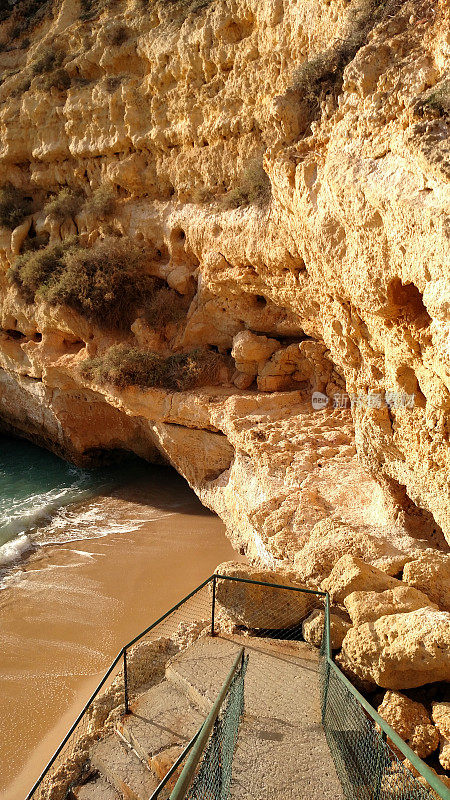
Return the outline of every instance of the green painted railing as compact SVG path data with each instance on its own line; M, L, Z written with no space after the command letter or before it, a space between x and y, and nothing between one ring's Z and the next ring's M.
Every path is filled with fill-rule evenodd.
M349 800L364 798L378 800L428 800L431 794L396 757L387 742L388 738L441 800L450 800L450 791L440 779L428 766L401 738L353 685L334 662L332 656L330 630L330 602L328 593L325 598L325 620L323 640L321 651L322 705L322 721L339 777Z
M450 791L440 779L407 745L352 684L332 659L330 632L330 602L328 594L313 590L215 574L207 579L140 634L125 645L115 659L29 793L25 800L40 800L45 796L39 792L44 781L51 777L52 768L68 742L77 732L77 728L116 666L123 660L124 692L124 709L129 714L129 702L127 654L131 647L169 618L207 585L211 585L211 636L215 635L215 619L218 581L233 581L274 590L306 593L324 598L325 622L320 658L320 678L322 722L338 775L343 786L346 800L429 800L436 797L442 800L450 800ZM207 730L205 722L175 764L169 778L191 750L189 759L171 796L171 800L181 800L186 797L187 773L192 777L193 764L199 753L203 752ZM429 788L425 788L402 763L391 749L388 739L424 780ZM277 631L278 638L301 639L301 622L286 631ZM184 772L185 776L180 784Z
M215 747L210 748L213 764L204 761L203 771L198 772L196 779L202 788L207 788L208 792L190 791L190 795L201 797L205 795L213 797L224 797L223 787L225 782L231 784L231 767L237 735L238 724L243 712L243 693L246 664L243 646L238 653L227 677L202 727L184 767L170 796L170 800L184 800L193 783L199 762L203 755L213 730L216 738ZM241 676L240 687L241 691L237 696L238 708L234 718L236 723L232 728L232 737L227 737L223 734L224 725L217 725L219 714L225 699L229 693L233 680ZM224 757L226 749L228 758ZM226 739L232 738L232 742Z

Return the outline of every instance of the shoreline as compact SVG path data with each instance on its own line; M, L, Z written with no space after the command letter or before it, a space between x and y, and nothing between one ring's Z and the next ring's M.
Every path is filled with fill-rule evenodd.
M160 477L161 486L155 486L155 475L150 473L151 488L143 482L124 486L101 500L115 525L126 519L133 530L109 532L100 537L43 546L16 570L15 579L0 592L1 645L0 650L0 674L4 690L0 699L0 708L3 724L0 734L0 800L22 800L33 784L103 674L121 647L209 575L222 560L244 560L233 549L220 519L204 508L182 479L165 469ZM150 488L159 495L158 507L146 499Z

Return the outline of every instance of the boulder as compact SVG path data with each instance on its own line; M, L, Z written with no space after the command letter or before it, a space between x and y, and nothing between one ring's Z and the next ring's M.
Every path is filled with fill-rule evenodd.
M259 367L258 372L257 383L259 391L282 391L292 387L294 381L293 374L301 375L300 371L305 359L301 352L299 343L293 343L287 347L279 350L264 364Z
M323 638L325 615L324 610L316 609L302 622L302 632L304 640L316 647L320 647ZM341 648L344 637L351 626L338 615L330 612L330 637L332 650L337 650Z
M406 759L401 762L393 760L389 770L383 775L381 787L383 800L399 800L399 797L408 797L405 793L409 789L413 790L416 785L415 781L421 784L426 790L428 796L434 800L441 800L442 795L437 795L430 787L428 783L409 760ZM437 773L436 770L429 766L429 769L441 780L445 787L450 788L450 778ZM411 774L411 782L405 787L405 769Z
M357 627L351 627L344 639L341 652L336 659L347 674L356 676L360 680L373 683L387 689L404 689L421 686L430 682L450 680L450 613L425 607L412 612L385 616L372 623L365 623Z
M436 605L432 603L426 595L410 586L400 585L380 592L374 591L354 591L345 597L344 604L350 616L354 626L359 626L366 622L373 622L383 616L412 611L428 606L437 609Z
M400 587L402 582L390 576L383 571L367 563L357 556L346 554L337 561L330 574L320 585L323 592L328 591L333 602L343 602L348 595L352 593L366 591L379 592Z
M232 356L235 359L236 367L240 372L251 375L256 376L258 369L262 367L272 355L276 351L280 348L280 344L278 340L255 334L247 330L239 332L233 339Z
M403 580L407 583L423 592L444 611L450 611L450 554L437 553L425 553L418 558L405 565L403 576Z
M439 733L423 704L412 700L397 691L387 691L378 709L379 714L420 758L425 758L435 751L439 744ZM401 757L400 753L389 739L389 744L396 754Z
M450 701L444 701L440 702L432 702L432 718L439 732L440 736L439 761L446 770L450 770Z
M298 626L316 604L321 601L319 597L303 592L263 587L258 585L218 579L216 586L216 601L234 622L250 629L282 629ZM260 570L248 565L232 562L227 562L217 567L217 573L228 576L254 580L286 586L305 588L282 573L266 570Z
M401 571L406 562L414 558L416 554L409 554L384 536L375 534L372 529L356 529L349 524L336 520L325 518L315 525L306 544L296 555L294 561L294 567L302 580L312 587L317 587L329 574L339 559L346 554L351 554L362 559L367 563L375 566L390 575L394 575ZM382 589L391 587L383 586Z

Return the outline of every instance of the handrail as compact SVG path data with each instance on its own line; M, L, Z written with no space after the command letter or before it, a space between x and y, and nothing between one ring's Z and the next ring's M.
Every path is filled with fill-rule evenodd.
M161 791L168 782L196 741L203 727L203 722L200 727L178 757L172 766L155 789L149 799L150 800L156 800L156 799Z
M295 586L289 586L254 580L231 576L227 576L216 573L211 577L226 580L230 580L239 582L252 584L293 591L318 595L325 597L328 593L318 590L313 590Z
M329 596L327 592L326 601L326 624L324 630L326 652L325 653L326 660L337 676L364 709L371 718L410 762L436 793L444 800L450 800L450 791L440 779L428 766L406 743L395 731L375 710L372 706L347 678L333 660L331 652L330 637Z
M352 684L341 671L337 665L331 660L330 665L339 678L363 707L372 719L382 730L425 779L432 789L438 793L440 797L446 800L450 800L450 791L440 779L426 764L406 743L376 711L357 689Z
M223 575L216 573L209 577L142 632L135 637L122 648L115 658L45 767L24 800L31 800L34 793L51 768L90 706L122 657L124 661L124 682L125 710L128 711L128 699L126 658L128 649L173 613L199 591L212 581L215 590L216 579L227 580L293 591L308 593L324 597L325 611L324 640L326 662L341 682L351 693L373 721L403 754L442 800L450 800L450 791L440 779L409 747L376 711L346 677L333 660L331 648L330 623L330 598L327 592L254 580ZM185 765L185 769L196 752L200 734L200 730L184 750L184 756L195 742L196 746ZM172 793L169 800L176 800L177 796ZM230 680L236 667L233 665ZM214 607L215 591L213 591L213 609ZM177 767L182 760L177 759ZM214 625L214 612L211 619ZM178 785L177 781L174 792ZM323 706L326 704L326 697Z
M183 800L187 790L191 782L197 766L210 735L212 729L217 718L234 676L240 662L243 663L244 655L244 647L241 647L238 653L231 669L202 727L196 742L170 796L169 800Z
M30 800L41 782L45 777L87 711L120 659L124 658L124 691L125 709L128 714L128 697L126 673L127 673L126 658L126 651L149 632L169 616L213 579L213 575L211 575L191 592L183 598L168 611L125 645L121 649L80 712L74 722L26 796L25 800Z

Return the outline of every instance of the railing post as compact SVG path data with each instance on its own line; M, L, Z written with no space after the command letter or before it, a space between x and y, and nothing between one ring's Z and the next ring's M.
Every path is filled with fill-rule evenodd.
M124 700L125 714L129 714L128 684L128 680L127 659L127 652L126 648L123 648L123 661L124 683Z
M215 637L215 629L214 631L215 624L215 611L216 589L216 577L214 574L213 579L213 588L212 605L211 628L211 634L210 632L211 637Z
M327 593L325 597L324 631L323 634L325 647L324 648L325 670L325 683L323 692L322 715L322 724L325 729L325 724L327 705L330 676L330 663L332 656L330 637L330 607L329 594Z

